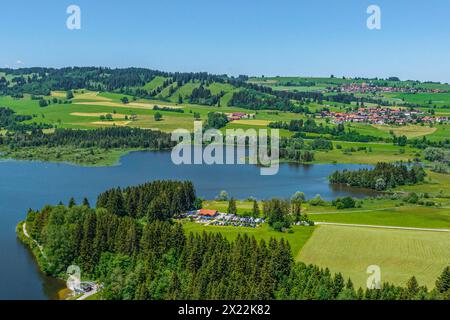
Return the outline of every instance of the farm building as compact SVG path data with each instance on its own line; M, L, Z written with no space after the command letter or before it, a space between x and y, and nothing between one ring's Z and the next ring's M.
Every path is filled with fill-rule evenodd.
M217 210L200 209L198 212L198 215L204 217L209 218L213 218L217 216L219 214Z

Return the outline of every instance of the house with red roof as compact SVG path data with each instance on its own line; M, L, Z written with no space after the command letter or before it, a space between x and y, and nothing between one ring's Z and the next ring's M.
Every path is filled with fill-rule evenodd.
M201 209L198 211L198 215L201 216L211 218L215 217L220 213L217 210Z

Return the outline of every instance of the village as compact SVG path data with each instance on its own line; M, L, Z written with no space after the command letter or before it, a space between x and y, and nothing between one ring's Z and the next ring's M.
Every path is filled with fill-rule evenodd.
M316 115L316 117L332 119L332 122L336 124L341 124L347 122L353 122L374 124L385 125L383 124L400 125L424 123L441 123L449 121L448 117L433 117L422 111L414 109L397 109L382 107L369 107L365 108L363 107L356 110L357 111L345 112L334 112L325 110Z
M247 119L255 119L256 115L257 114L249 114L241 112L235 112L233 113L225 113L228 119L228 121L233 121Z
M329 87L328 92L356 93L381 93L379 92L386 93L444 93L449 92L445 90L435 89L426 89L414 87L406 87L384 86L376 85L368 83L352 83L350 84L344 84L338 87L330 88Z
M256 228L266 221L261 218L247 217L231 214L226 213L222 213L216 210L202 209L198 209L200 210L191 211L179 216L179 219L188 219L195 222L206 225L223 226L245 227Z

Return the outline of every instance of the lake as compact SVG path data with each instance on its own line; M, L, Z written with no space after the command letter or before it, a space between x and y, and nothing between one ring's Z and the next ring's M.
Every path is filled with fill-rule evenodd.
M30 252L16 239L15 228L18 222L24 219L29 208L39 209L48 204L56 204L60 201L67 203L72 196L80 203L85 196L95 206L96 195L111 187L135 185L158 179L167 179L190 180L194 183L198 196L211 200L222 190L226 190L229 195L242 200L251 196L261 199L273 197L289 197L297 191L303 191L309 199L319 193L324 199L332 199L339 196L350 195L354 197L362 197L375 194L369 191L328 185L327 178L334 170L355 169L369 166L344 164L322 165L303 165L281 164L278 175L271 176L261 176L259 167L251 165L185 165L177 166L171 163L170 152L134 152L122 157L120 165L109 167L83 167L67 164L7 160L0 163L0 299L54 299L58 290L63 284L40 273Z

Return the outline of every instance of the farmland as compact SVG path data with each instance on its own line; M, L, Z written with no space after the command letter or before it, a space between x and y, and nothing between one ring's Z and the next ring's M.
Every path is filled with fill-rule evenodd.
M0 105L8 106L20 114L33 114L34 118L27 122L46 123L59 128L88 129L110 126L127 126L171 132L176 129L181 128L193 131L194 114L199 114L201 120L206 119L209 112L248 112L244 109L233 107L215 107L187 104L177 104L170 102L139 100L125 104L120 102L120 95L84 91L84 93L75 93L75 97L71 104L52 104L45 108L40 108L37 101L26 97L22 99L14 99L10 97L0 97ZM409 147L400 147L384 143L333 142L335 147L340 145L343 149L335 149L327 152L317 151L314 163L367 163L372 164L382 161L408 161L417 157L418 151ZM445 139L447 127L442 125L434 128L419 127L392 128L381 126L374 126L358 124L351 124L351 128L365 135L371 135L382 138L388 138L391 131L398 135L403 134L409 137L429 136L433 140ZM230 122L224 129L267 129L270 122L287 121L305 117L289 112L282 112L274 113L262 110L257 112L255 120L242 120ZM152 109L156 105L171 108L183 109L183 113L164 111L158 111L162 116L162 121L156 121L154 117L156 111ZM115 121L100 121L100 115L111 114ZM371 148L372 152L362 151L347 151L351 149L365 146ZM290 137L294 134L286 130L280 130L280 136L285 137ZM54 97L59 97L64 94L58 92L53 92ZM132 121L124 119L134 117Z
M329 268L333 272L341 272L345 277L349 277L354 281L355 285L364 287L367 278L366 269L369 265L379 265L382 269L382 279L402 286L409 278L411 274L417 275L418 281L423 284L433 288L435 279L450 258L448 249L450 238L448 233L388 229L319 225L308 238L303 237L309 227L293 227L293 233L273 233L269 236L282 237L290 241L294 256L299 261L310 263ZM450 229L450 208L448 199L432 199L440 203L440 207L429 207L417 205L405 204L398 200L368 198L361 201L361 208L338 210L328 204L321 206L312 206L307 202L303 205L305 213L315 222L329 222L346 224L422 228ZM265 226L263 230L240 228L207 226L196 224L189 224L184 227L190 231L209 231L220 232L227 237L235 237L237 232L244 232L250 235L256 234L260 237L265 237L269 235ZM206 201L202 207L227 212L227 202L219 201ZM252 207L252 201L237 201L238 214L248 213Z
M432 288L435 280L450 259L450 238L447 233L416 231L378 229L332 226L319 226L297 257L297 259L306 263L310 263L329 268L333 272L342 272L345 277L350 277L356 286L364 287L368 276L366 272L367 267L371 265L378 265L381 269L381 276L383 281L404 285L412 274L416 275L418 282Z
M217 128L224 132L228 129L266 129L271 132L274 123L281 123L280 136L289 142L294 141L315 155L304 162L311 164L376 164L380 162L420 162L426 166L427 176L423 182L389 188L377 198L357 199L355 208L339 209L330 202L315 204L308 198L302 204L301 213L316 222L418 228L450 229L450 179L448 174L433 172L434 161L425 160L424 150L430 145L443 150L448 148L448 124L441 118L450 116L450 86L443 84L420 83L409 81L294 77L250 78L245 80L204 74L174 74L157 72L153 74L141 73L132 84L122 82L120 77L113 82L105 81L110 75L97 78L93 85L89 80L81 88L76 74L76 88L55 88L55 78L45 83L53 90L36 93L25 88L23 94L0 95L0 106L12 109L17 115L32 116L22 123L52 125L44 130L45 136L59 128L87 130L118 127L147 129L168 133L181 128L192 132L195 119L206 122L212 113L222 113L228 120ZM352 279L357 286L365 286L367 265L378 264L382 269L383 279L402 286L414 274L421 283L431 287L448 260L449 235L444 233L322 225L311 227L294 225L288 230L277 230L265 223L255 228L208 225L182 220L186 233L219 232L231 241L243 233L268 242L272 237L289 241L295 259L330 269ZM55 162L72 162L80 165L109 166L117 163L121 155L136 149L121 147L103 148L96 146L81 146L53 146L1 147L2 156L26 160L41 160ZM410 115L404 125L393 124L380 117L375 123L368 120L372 108L384 109L387 114L396 109L400 123L408 110L418 109L419 119ZM210 200L203 201L203 208L227 212L228 201ZM253 201L239 199L236 203L238 215L249 215L253 208ZM365 116L364 120L339 122L336 114L355 115L359 112ZM418 196L414 203L406 199L412 192ZM232 113L244 114L242 118L233 118ZM2 136L13 132L1 128ZM319 147L313 147L313 142L318 142ZM130 130L142 132L153 132L146 130ZM425 145L410 143L422 141ZM281 161L294 161L284 157ZM264 206L259 200L259 209ZM10 84L7 90L15 88Z
M400 206L396 207L386 208L360 209L346 210L345 212L333 211L327 211L330 213L319 213L309 212L310 218L317 222L329 222L349 224L361 224L368 225L391 226L408 227L419 228L442 228L450 229L450 208L433 208L421 206Z

